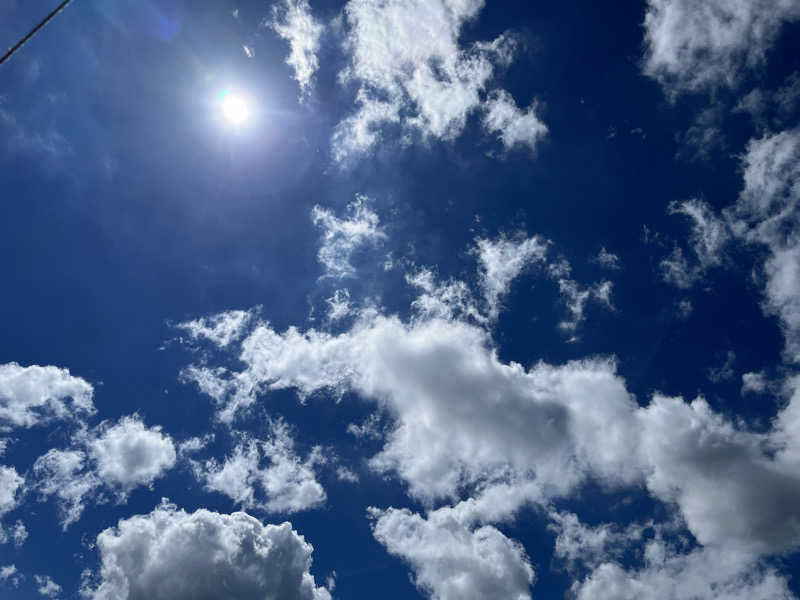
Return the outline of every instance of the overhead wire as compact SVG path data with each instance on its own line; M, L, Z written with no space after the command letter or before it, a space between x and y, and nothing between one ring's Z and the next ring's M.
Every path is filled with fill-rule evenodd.
M43 19L26 35L13 46L9 48L7 52L0 59L0 66L9 59L21 48L29 41L52 19L62 10L73 1L71 0L63 0L58 6Z

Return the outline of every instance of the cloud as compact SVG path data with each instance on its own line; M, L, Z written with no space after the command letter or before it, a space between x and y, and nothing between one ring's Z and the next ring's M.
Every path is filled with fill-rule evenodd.
M758 68L764 63L767 52L777 37L783 23L800 18L800 7L792 0L649 0L645 20L645 42L647 47L643 68L645 73L660 83L672 99L680 93L711 92L722 86L735 88L747 70Z
M594 301L609 309L613 310L614 306L611 298L613 283L606 280L587 286L582 285L571 277L571 266L565 259L551 263L548 267L548 274L558 285L562 300L570 314L570 318L561 321L558 325L561 330L571 335L570 341L576 341L578 338L575 332L580 324L585 320L586 307L589 301Z
M294 77L300 86L301 94L301 99L308 94L312 86L313 77L319 66L317 54L319 50L320 40L324 30L324 26L313 17L308 0L285 0L273 6L273 18L265 24L276 31L278 35L289 43L290 53L286 60L286 64L293 68L295 73Z
M92 400L93 387L83 379L70 375L69 370L51 366L43 366L33 365L26 368L12 362L0 365L0 431L20 427L28 428L55 420L81 420L93 414L95 410Z
M369 513L374 537L386 547L390 554L397 555L410 564L415 573L414 584L437 600L479 600L487 598L505 598L517 600L531 600L530 589L534 579L534 571L522 546L490 525L472 528L462 522L448 509L434 511L424 518L405 509L392 508L385 510L371 508Z
M497 134L505 149L509 150L517 146L528 146L531 150L535 149L538 143L547 133L548 129L539 119L533 105L524 111L520 110L511 95L506 90L494 90L486 102L486 113L483 120L484 126L488 132Z
M328 209L316 205L312 210L312 221L323 230L323 241L317 255L318 260L325 268L325 276L336 278L351 277L355 275L355 269L350 262L353 253L360 246L367 244L376 244L388 238L380 225L379 217L368 205L368 197L358 194L355 200L347 205L347 216L341 218L337 217Z
M735 234L743 241L765 247L769 253L763 267L766 278L764 307L767 313L777 315L781 322L785 339L785 353L788 361L800 362L800 231L797 226L800 213L800 129L793 129L751 140L743 159L744 175L744 186L736 204L725 211L725 216Z
M538 236L528 238L522 237L511 239L505 236L501 236L494 240L483 238L476 240L475 253L478 257L480 282L490 319L496 320L500 311L500 301L508 292L511 282L521 274L526 267L536 263L541 263L545 261L550 242Z
M716 215L706 202L695 199L669 203L668 214L682 214L691 220L690 242L694 258L691 263L680 248L676 246L670 256L662 260L660 264L664 280L682 289L688 289L703 277L708 269L721 265L725 257L725 247L732 237L727 222Z
M245 437L235 448L232 454L221 465L214 458L201 463L194 463L196 476L205 482L206 489L226 494L240 506L248 509L257 508L272 513L292 513L317 507L323 504L327 495L316 479L314 465L322 461L321 448L314 448L304 462L294 452L294 443L287 424L280 420L270 422L270 437L263 441ZM265 501L257 498L258 490L264 495ZM266 458L268 466L260 466Z
M602 247L598 253L591 261L605 268L612 270L616 270L621 268L619 262L619 256L608 251L605 247Z
M240 600L262 600L266 598L280 598L284 600L331 600L327 589L315 585L314 577L310 573L312 546L293 530L290 523L264 525L256 519L244 513L222 514L202 509L190 514L170 504L163 503L150 513L121 520L116 527L104 530L96 537L102 563L97 586L84 588L86 595L94 600L207 600L222 598L236 598Z
M186 331L193 341L204 339L209 341L220 347L225 347L242 336L247 326L260 311L260 307L256 307L249 310L230 310L210 316L179 323L176 327Z
M37 586L37 590L40 595L50 598L54 598L58 597L62 590L61 586L56 583L50 576L34 575L34 578Z
M170 436L162 433L160 427L147 428L137 416L122 418L115 426L103 423L93 430L77 434L73 440L73 447L66 449L51 449L35 461L33 468L34 480L33 485L43 499L56 496L64 529L79 519L88 501L98 494L97 500L102 499L105 492L112 492L118 502L124 502L131 491L138 486L150 486L176 463L175 447Z
M463 47L458 43L462 27L477 16L484 4L483 0L403 0L386 3L379 0L352 0L345 6L346 28L345 48L350 58L349 65L340 74L341 82L355 86L357 110L339 123L333 137L333 157L342 163L354 156L370 151L380 139L380 128L387 124L399 125L405 138L409 141L413 135L449 141L460 135L471 113L484 112L483 125L489 132L498 134L507 148L523 144L533 147L547 130L536 115L534 105L522 112L506 91L488 89L497 67L504 68L512 61L516 42L505 33L490 42L477 42Z
M767 390L767 383L764 371L760 372L747 372L742 375L742 385L741 392L743 395L749 393L761 394Z
M0 521L5 515L13 510L18 506L25 481L24 477L18 474L14 467L0 465ZM8 542L8 534L0 522L0 544ZM15 532L11 532L13 537Z
M149 485L166 471L174 466L176 459L175 447L170 436L163 434L159 426L147 428L138 417L123 417L115 426L101 424L87 445L88 451L96 466L96 472L99 479L108 485L118 488L122 495L126 495L132 489L141 485Z
M788 590L787 581L772 568L720 549L699 549L686 553L678 552L658 539L649 543L645 549L646 563L643 568L626 571L616 562L606 562L597 567L585 581L575 584L572 589L577 600L592 600L598 598L613 598L617 600L638 600L642 598L666 598L678 600L791 600L795 596Z

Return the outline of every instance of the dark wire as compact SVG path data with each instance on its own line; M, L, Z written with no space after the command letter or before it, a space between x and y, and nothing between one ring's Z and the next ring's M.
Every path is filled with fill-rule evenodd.
M44 27L49 21L73 0L64 0L24 37L6 52L0 59L0 65L6 61L18 50Z

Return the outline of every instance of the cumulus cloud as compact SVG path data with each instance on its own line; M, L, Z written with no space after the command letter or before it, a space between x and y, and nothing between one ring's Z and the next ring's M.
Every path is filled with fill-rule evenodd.
M149 486L176 463L176 452L171 437L162 433L160 427L147 428L139 417L123 417L115 426L103 423L93 430L79 433L73 440L73 446L67 449L51 449L36 460L33 467L34 487L43 498L56 497L64 529L79 519L88 502L94 499L103 499L106 492L111 492L119 503L125 501L130 491L139 486Z
M462 26L477 16L484 4L483 0L396 0L388 3L378 0L352 0L345 6L346 28L345 48L349 55L349 65L340 74L341 81L356 87L356 111L338 125L333 138L333 156L339 162L369 150L380 140L380 128L387 124L399 125L407 138L413 134L444 140L453 140L463 131L469 115L477 111L485 113L484 126L490 133L496 133L507 148L522 144L533 147L546 131L532 107L521 111L507 92L489 89L495 71L508 65L512 60L516 44L512 37L504 34L490 42L477 42L464 47L458 43Z
M434 511L424 518L405 509L392 509L382 510L371 508L370 513L374 537L386 547L390 554L397 555L410 564L415 573L414 584L437 600L479 600L487 598L506 598L516 600L531 600L530 589L534 579L534 571L522 546L506 536L493 526L487 525L474 528L462 522L448 509Z
M339 218L330 210L316 205L312 211L312 220L323 232L322 244L317 255L318 260L325 268L325 275L334 278L352 277L356 272L351 263L351 256L358 247L367 244L377 244L387 238L377 214L369 207L367 196L359 195L347 207L347 216Z
M658 81L673 99L678 93L712 91L722 86L736 87L745 72L762 65L769 49L777 37L783 24L800 18L800 6L793 0L649 0L645 20L645 40L647 47L644 64L644 72Z
M612 598L622 600L638 600L642 598L667 598L679 600L790 600L794 598L788 587L786 579L776 572L775 568L765 566L748 558L716 549L701 548L687 553L676 552L674 548L660 540L654 540L645 547L645 567L627 571L616 562L603 562L581 583L576 582L572 589L577 600L593 600L597 598Z
M320 40L325 27L313 17L308 0L284 0L273 6L272 19L266 23L270 27L283 39L289 43L290 53L285 62L294 70L294 77L297 81L301 90L301 99L309 92L312 86L314 76L319 66L317 54L319 50Z
M55 420L82 419L93 414L95 410L92 400L93 387L83 379L70 375L69 370L51 366L42 366L34 365L25 367L13 362L0 365L0 431L20 427L30 427Z
M325 491L316 479L314 466L322 461L321 448L314 448L305 460L301 460L294 451L294 441L285 422L279 420L270 422L270 436L265 440L257 440L245 436L241 443L237 444L232 454L221 463L212 458L202 463L195 463L195 474L205 483L206 489L225 494L240 506L248 509L257 508L273 513L292 513L320 506L326 499ZM267 466L261 466L266 460Z
M316 586L314 578L310 573L312 546L293 530L291 524L267 525L244 513L222 514L202 509L189 514L165 501L151 513L121 520L115 527L104 530L96 537L102 563L96 585L84 587L84 595L95 600L197 600L223 598L236 598L240 600L262 600L266 598L279 598L289 600L331 600L326 588Z

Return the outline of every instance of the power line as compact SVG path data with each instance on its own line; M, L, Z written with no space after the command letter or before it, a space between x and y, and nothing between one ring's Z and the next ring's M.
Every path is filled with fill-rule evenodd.
M10 57L34 36L57 14L69 4L73 1L71 0L63 0L57 7L40 22L25 36L5 53L0 60L0 65L7 61Z

